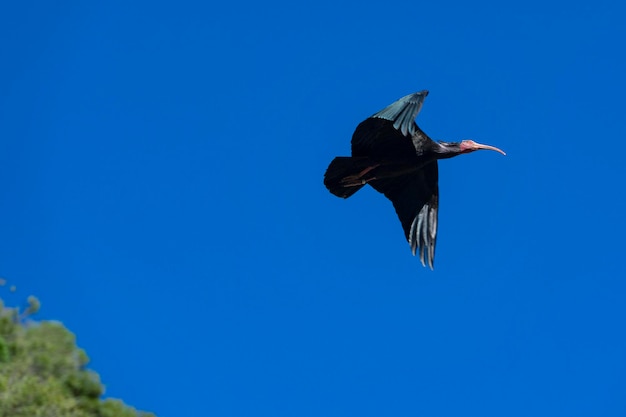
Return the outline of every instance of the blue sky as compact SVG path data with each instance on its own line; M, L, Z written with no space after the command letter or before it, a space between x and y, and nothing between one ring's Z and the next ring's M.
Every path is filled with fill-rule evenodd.
M369 2L323 1L309 2L55 2L14 2L0 7L0 200L0 275L19 287L17 293L0 295L17 303L34 293L43 301L39 319L61 320L75 333L112 396L162 416L201 415L226 416L530 416L623 416L626 412L626 268L624 264L624 126L626 10L615 2ZM323 171L334 156L348 154L351 134L359 122L403 95L424 89L431 90L417 122L433 139L453 141L469 138L505 149L507 157L484 151L440 162L440 224L435 271L427 270L412 255L390 202L369 188L344 201L333 196L322 186Z

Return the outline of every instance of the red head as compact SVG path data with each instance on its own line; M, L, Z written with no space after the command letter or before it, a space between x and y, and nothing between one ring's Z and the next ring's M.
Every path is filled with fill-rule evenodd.
M468 153L479 150L491 150L496 151L506 156L505 152L498 148L489 145L485 145L477 143L471 140L463 140L459 146L461 153Z

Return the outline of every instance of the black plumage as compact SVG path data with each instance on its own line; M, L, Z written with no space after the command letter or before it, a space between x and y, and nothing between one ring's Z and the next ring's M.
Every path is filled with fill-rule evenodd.
M482 149L494 150L504 154L500 149L468 140L460 142L434 142L414 122L429 91L424 90L404 97L363 121L357 127L352 137L352 157L336 157L330 164L324 176L324 184L332 194L346 199L367 184L386 196L392 202L414 255L419 251L421 263L433 269L437 234L439 193L438 188L438 160Z

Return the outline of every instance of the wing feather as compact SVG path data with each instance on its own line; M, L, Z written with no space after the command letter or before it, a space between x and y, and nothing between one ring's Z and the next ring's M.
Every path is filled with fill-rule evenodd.
M412 158L416 155L420 155L425 149L432 146L432 140L415 124L415 119L421 108L428 92L424 91L408 95L398 100L359 124L352 135L352 155L372 157L379 160L398 160Z
M419 254L422 264L433 269L437 234L438 218L438 170L437 161L432 161L416 172L400 177L381 180L374 180L369 183L372 187L386 196L393 204L411 248L413 255Z
M427 96L429 91L425 90L420 92L406 95L372 116L372 118L381 118L394 122L393 127L401 132L405 136L412 136L416 133L416 129L415 119L422 107L426 96Z

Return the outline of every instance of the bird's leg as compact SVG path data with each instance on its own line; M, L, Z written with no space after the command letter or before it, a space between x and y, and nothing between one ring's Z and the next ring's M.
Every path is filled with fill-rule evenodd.
M376 165L371 166L365 169L358 174L359 177L362 177L369 172L376 168L380 166L380 164L376 164Z
M380 166L380 164L375 164L375 165L368 167L357 174L344 177L341 182L344 187L348 187L362 185L366 184L367 182L375 179L375 177L364 179L363 176Z

